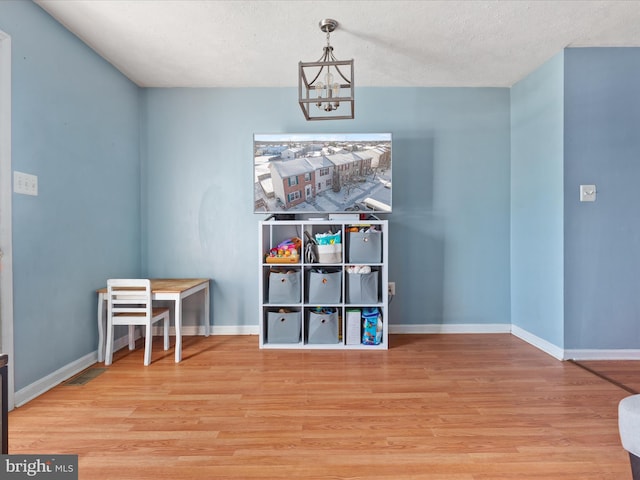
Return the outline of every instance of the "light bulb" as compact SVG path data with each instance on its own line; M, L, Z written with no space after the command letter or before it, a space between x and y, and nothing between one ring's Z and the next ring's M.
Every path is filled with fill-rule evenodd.
M321 81L315 84L316 98L316 106L319 108L323 107L322 106L322 91L324 87L324 86Z
M327 97L331 97L331 87L333 83L333 76L330 72L328 69L325 77L327 93Z

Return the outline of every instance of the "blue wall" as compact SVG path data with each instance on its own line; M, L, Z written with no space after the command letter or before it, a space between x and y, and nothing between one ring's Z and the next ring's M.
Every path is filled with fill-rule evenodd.
M391 323L406 325L513 324L562 348L638 348L640 303L635 291L639 262L638 202L633 198L640 142L636 134L640 111L640 49L568 49L511 89L443 88L358 88L355 121L305 123L296 101L296 89L139 89L31 2L4 1L0 3L0 28L13 37L13 169L39 175L39 197L13 195L14 309L16 389L20 389L96 351L95 290L113 276L200 276L213 278L213 327L257 326L257 226L261 216L252 214L252 135L257 132L381 131L394 133L394 212L391 216L390 279L397 284L397 295L391 306ZM577 203L579 183L597 183L599 192L596 204Z
M511 323L560 347L564 346L564 211L563 204L564 186L563 182L564 54L560 53L511 89Z
M107 277L137 275L140 270L141 240L140 236L139 89L33 3L21 1L2 1L0 5L0 29L12 36L12 169L38 175L38 197L13 194L13 234L15 386L17 390L96 350L97 332L95 321L96 289L103 286Z
M640 48L586 48L567 50L565 54L565 170L564 186L565 218L565 335L567 348L594 349L637 349L640 342L640 221L640 203L637 195L640 176L640 81ZM579 203L579 184L597 184L597 200L593 203Z
M571 356L573 351L637 349L640 342L640 297L637 292L640 263L640 227L635 220L640 216L640 205L635 197L635 189L640 173L640 138L637 134L640 117L640 48L581 48L567 49L511 89L512 120L511 141L512 190L511 195L512 300L511 319L514 325L562 348ZM579 202L579 184L596 184L598 193L595 203Z
M328 131L393 132L394 212L390 217L390 279L397 284L397 295L391 305L391 324L509 323L509 93L507 89L360 88L357 93L356 120L306 123L297 104L295 88L286 89L149 89L144 92L143 124L145 128L146 152L143 158L145 235L144 266L149 276L204 276L213 278L213 325L258 325L256 244L259 216L252 214L252 192L253 172L252 141L254 133ZM381 97L385 98L384 112L377 109Z

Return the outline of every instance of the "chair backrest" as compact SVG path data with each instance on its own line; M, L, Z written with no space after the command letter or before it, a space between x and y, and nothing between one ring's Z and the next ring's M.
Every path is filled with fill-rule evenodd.
M151 283L149 279L110 279L107 281L108 313L109 317L117 316L118 318L123 320L128 317L142 318L146 317L150 319L152 312Z

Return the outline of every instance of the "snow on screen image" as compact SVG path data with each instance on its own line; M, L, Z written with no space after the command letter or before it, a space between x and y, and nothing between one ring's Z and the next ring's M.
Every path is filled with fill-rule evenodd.
M333 213L362 211L367 212L391 213L392 171L391 167L392 137L391 133L355 134L255 134L253 143L254 155L254 213L311 213L318 212Z

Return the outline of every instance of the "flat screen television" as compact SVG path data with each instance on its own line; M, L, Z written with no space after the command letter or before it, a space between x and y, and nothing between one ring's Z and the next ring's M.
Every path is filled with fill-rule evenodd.
M253 141L254 163L254 213L281 214L392 213L392 133L343 133L339 134L307 133L303 134L254 134Z

